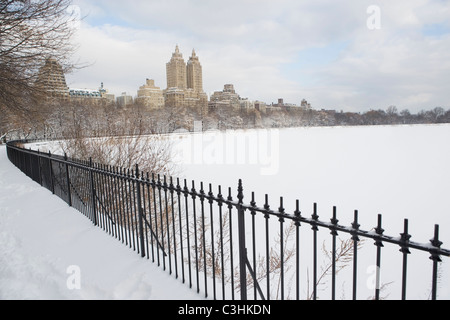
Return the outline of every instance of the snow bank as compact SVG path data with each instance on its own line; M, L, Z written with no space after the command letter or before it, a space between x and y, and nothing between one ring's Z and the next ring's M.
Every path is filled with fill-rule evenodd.
M172 300L183 299L201 299L202 297L163 270L137 254L95 226L81 214L24 175L7 160L5 146L0 146L0 299L168 299Z

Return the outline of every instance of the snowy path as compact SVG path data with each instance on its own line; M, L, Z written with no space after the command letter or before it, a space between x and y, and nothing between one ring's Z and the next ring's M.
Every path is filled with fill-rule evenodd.
M8 161L5 147L0 145L0 299L90 299L201 299L202 297L163 270L140 256L95 226L81 214L24 175Z

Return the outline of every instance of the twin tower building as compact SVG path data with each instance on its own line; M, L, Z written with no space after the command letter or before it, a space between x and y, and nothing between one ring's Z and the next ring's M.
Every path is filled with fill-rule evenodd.
M186 64L177 44L171 59L166 65L167 85L167 89L162 90L154 85L154 80L147 79L146 84L140 87L137 93L136 102L151 108L172 107L197 107L206 108L208 105L208 96L203 90L202 67L194 49L192 55Z

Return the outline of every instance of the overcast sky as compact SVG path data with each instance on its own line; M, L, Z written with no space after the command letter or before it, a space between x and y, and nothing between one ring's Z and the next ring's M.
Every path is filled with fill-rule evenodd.
M224 84L233 83L239 96L271 103L282 97L285 102L300 104L301 99L307 99L316 110L322 108L349 111L366 111L370 109L386 109L392 105L415 112L439 106L450 109L450 0L280 0L229 0L225 1L207 0L101 0L97 1L73 0L74 10L83 18L77 29L76 41L78 49L74 58L90 66L66 76L69 87L96 89L103 81L106 88L116 95L126 92L135 96L139 87L145 83L146 78L154 79L157 86L166 89L166 66L177 43L186 62L195 48L203 68L204 91L209 95L223 89Z

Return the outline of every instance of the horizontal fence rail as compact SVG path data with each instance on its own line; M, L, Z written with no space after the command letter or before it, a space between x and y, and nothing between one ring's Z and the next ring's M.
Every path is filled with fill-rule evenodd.
M166 270L198 292L214 299L318 299L319 287L325 273L331 276L330 299L336 299L336 277L341 267L338 262L345 257L351 265L351 294L353 299L358 299L358 262L361 242L366 238L374 241L376 269L373 299L381 299L381 261L384 244L397 245L402 256L401 277L401 298L406 300L407 288L408 257L412 250L428 253L432 261L430 299L437 299L437 293L439 274L438 269L442 257L450 257L450 250L444 249L439 238L439 225L435 226L433 238L426 244L410 241L411 236L408 232L408 220L404 220L404 228L399 238L385 235L380 214L376 227L370 231L361 230L358 221L358 211L354 211L354 218L351 226L340 226L335 206L330 222L320 221L316 203L309 218L300 213L298 199L293 214L286 213L282 197L276 210L271 209L267 194L262 207L256 205L254 192L249 204L243 203L244 193L241 179L238 184L236 199L230 187L224 191L219 185L215 190L211 184L205 185L139 171L138 165L131 169L126 169L32 150L23 147L28 141L15 141L7 144L8 159L28 176L78 210L96 225L141 255ZM319 231L328 230L331 238L331 248L328 252L330 264L324 273L319 267ZM302 255L305 236L305 225L309 226L309 242L311 255L307 257ZM311 272L305 282L300 272L307 259L311 262ZM344 241L339 238L340 234L349 235L348 239Z

